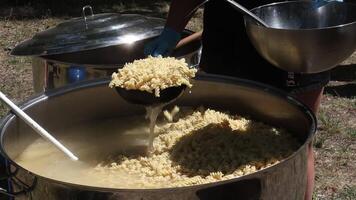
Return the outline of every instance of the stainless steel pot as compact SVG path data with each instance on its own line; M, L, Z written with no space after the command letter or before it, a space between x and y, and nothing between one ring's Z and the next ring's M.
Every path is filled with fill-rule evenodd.
M349 57L356 49L356 4L336 2L329 3L319 8L315 8L315 1L286 1L264 5L253 9L250 11L260 18L270 26L268 27L259 26L247 16L245 19L246 31L252 43L257 50L264 58L277 67L287 71L302 73L315 73L325 71L331 69Z
M131 62L135 60L144 58L143 51L144 45L156 38L156 36L148 39L142 40L129 45L120 45L112 46L91 50L44 56L37 56L33 57L32 61L33 79L34 89L36 93L62 87L69 84L101 78L107 77L111 77L111 74L121 67L127 62ZM201 48L201 44L200 40L196 40L179 48L172 52L171 56L178 58L184 58L189 66L197 66L200 60ZM83 76L72 79L70 75L71 71L74 67L77 70L81 70L78 76ZM194 33L188 30L185 30L182 35L183 39Z
M125 14L111 13L93 14L93 10L89 5L83 8L83 17L71 19L44 31L37 33L31 38L20 43L11 51L11 55L22 56L33 56L33 79L35 92L40 92L61 87L76 82L81 82L99 78L108 77L115 71L127 62L131 62L137 59L144 58L143 50L145 45L160 35L164 27L165 19L151 17L135 14ZM199 63L201 45L200 40L194 40L176 49L171 55L178 58L185 58L189 65L195 66ZM185 29L182 34L182 38L192 35L193 32ZM91 15L86 15L86 10L90 10Z
M278 164L255 173L230 180L207 184L187 187L162 189L115 189L94 187L72 184L51 179L32 173L30 169L21 168L13 159L38 137L25 123L11 113L5 118L1 126L1 152L13 165L16 172L13 173L13 186L18 193L14 195L19 199L50 200L61 200L66 199L87 200L91 199L100 200L140 200L177 199L181 200L208 199L260 199L299 200L304 199L306 185L307 147L311 141L316 129L316 119L309 109L291 97L280 91L264 85L249 81L220 76L199 74L194 82L194 87L184 93L175 104L182 106L191 106L195 107L203 105L212 108L226 110L231 112L249 116L254 119L287 129L301 141L300 147L290 156ZM49 130L55 130L79 123L96 121L144 112L144 107L128 104L112 89L108 88L108 79L84 84L77 84L57 90L54 90L31 99L22 105L22 109L28 114ZM58 137L60 133L52 131L53 135Z

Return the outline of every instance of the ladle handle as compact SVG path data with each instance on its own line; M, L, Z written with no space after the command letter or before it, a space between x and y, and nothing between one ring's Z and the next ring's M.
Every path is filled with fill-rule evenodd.
M0 99L4 101L13 111L19 117L27 124L35 130L39 135L48 140L53 144L60 150L73 160L78 160L78 158L64 146L49 133L37 123L29 116L24 112L9 99L0 91Z
M231 4L232 6L243 14L250 16L252 18L260 24L265 27L269 27L269 25L267 24L262 20L254 14L244 7L232 0L224 0L227 2ZM197 9L206 3L213 0L205 0L192 10L187 16L191 16ZM342 0L338 0L340 1Z
M262 20L254 14L244 7L232 0L226 0L226 1L234 6L234 8L241 12L241 13L249 16L259 23L260 24L264 26L265 27L269 27L269 25L268 25Z

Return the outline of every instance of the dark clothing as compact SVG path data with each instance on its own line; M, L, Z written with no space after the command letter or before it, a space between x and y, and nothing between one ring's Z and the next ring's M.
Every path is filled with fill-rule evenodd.
M274 66L260 56L251 43L246 33L243 16L225 1L219 0L214 0L205 4L204 15L203 49L200 67L208 73L212 73L238 77L264 83L284 90L288 92L297 92L301 90L310 90L319 88L327 84L329 80L329 72L325 72L314 74L299 74L284 71ZM239 3L249 9L274 2L270 0L262 0L258 1L250 0L240 0Z

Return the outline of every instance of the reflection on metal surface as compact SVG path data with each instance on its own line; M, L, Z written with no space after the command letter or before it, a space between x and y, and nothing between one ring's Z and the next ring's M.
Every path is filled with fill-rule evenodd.
M69 67L67 73L67 78L69 83L73 83L82 81L86 80L86 68L83 66L76 66L74 65Z
M125 35L120 38L117 39L122 40L122 43L127 44L131 44L139 40L140 40L141 37L139 35L135 34L129 34Z
M148 17L135 14L121 14L108 13L104 14L97 14L93 16L81 18L76 18L57 25L57 26L41 32L37 33L34 37L19 44L11 52L12 55L27 56L38 56L59 54L82 51L96 49L105 47L123 45L126 41L128 35L135 34L135 41L148 39L159 35L163 29L165 20L158 18ZM130 35L131 41L133 39Z

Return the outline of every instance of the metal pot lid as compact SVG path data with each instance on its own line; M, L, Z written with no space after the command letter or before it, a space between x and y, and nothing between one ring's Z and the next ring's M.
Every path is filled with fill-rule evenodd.
M158 18L149 17L136 14L118 14L112 13L98 14L94 15L90 6L85 6L83 9L83 17L74 19L67 21L47 30L37 33L34 37L19 44L12 50L11 54L21 56L39 56L59 54L75 52L100 48L116 45L121 45L133 43L133 42L154 37L160 34L164 26L165 20ZM90 9L92 15L86 16L85 14L85 9Z

